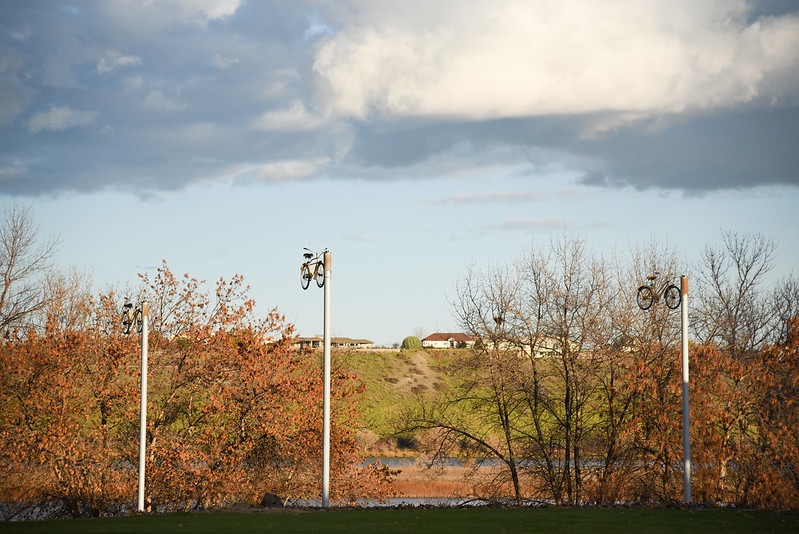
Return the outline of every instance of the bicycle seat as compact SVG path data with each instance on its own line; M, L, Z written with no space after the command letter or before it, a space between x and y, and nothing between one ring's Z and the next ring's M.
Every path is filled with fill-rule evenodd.
M647 276L647 280L654 281L659 276L656 274L652 274L654 275L649 275Z
M310 260L311 259L313 255L310 253L304 253L303 255L306 260Z

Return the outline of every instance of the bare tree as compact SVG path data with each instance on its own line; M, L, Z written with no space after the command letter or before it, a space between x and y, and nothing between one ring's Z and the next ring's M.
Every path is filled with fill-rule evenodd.
M85 329L91 318L90 308L93 304L92 285L88 275L74 268L64 272L49 269L42 281L44 303L37 315L37 323L43 322L48 329L54 329L64 331ZM118 328L118 324L107 324L106 328ZM118 322L118 316L113 319Z
M461 327L480 339L473 356L462 360L464 379L407 421L417 428L436 428L450 441L468 442L480 451L501 461L517 502L539 495L562 503L575 504L583 501L584 468L587 463L585 447L597 424L591 418L587 406L596 395L598 357L609 335L608 307L611 295L607 268L603 261L592 257L583 240L567 235L529 253L512 266L492 269L479 274L472 269L458 285L458 299L453 305ZM465 412L473 414L468 420L454 421L454 414ZM522 483L525 476L535 482L528 494Z
M38 226L33 219L29 208L16 206L4 211L0 217L0 274L2 281L0 288L0 331L6 331L11 328L28 326L31 315L42 309L46 301L45 285L41 277L50 267L50 259L56 248L57 239L49 239L42 244L38 243Z
M556 424L552 429L547 444L536 438L537 448L556 446L563 456L560 462L560 494L555 495L556 501L561 499L570 504L580 504L583 498L585 446L594 429L586 407L596 392L598 357L609 336L607 318L609 311L610 290L608 269L603 260L591 254L584 240L567 235L551 242L549 255L534 252L528 263L533 272L544 273L541 279L545 283L542 293L544 300L535 305L541 309L543 338L547 351L540 356L549 361L557 379L551 386L547 408Z
M771 314L777 322L778 331L775 337L777 345L783 345L788 343L791 333L790 326L792 320L796 321L799 316L799 280L792 275L781 281L774 290L771 299Z
M461 327L480 340L474 352L458 362L450 370L458 385L413 413L406 414L407 429L437 429L437 454L450 451L454 446L467 447L473 454L498 459L503 467L483 487L481 497L490 499L500 496L505 483L510 483L516 503L521 505L523 498L520 477L519 434L517 430L518 419L523 416L523 397L519 396L518 376L526 372L522 369L524 362L518 358L518 343L513 333L514 327L521 319L519 302L520 278L512 268L500 268L481 273L470 270L465 278L457 283L458 300L453 303ZM470 418L459 418L456 413L470 413Z
M759 234L740 234L732 232L722 232L723 246L718 248L706 247L700 271L699 303L694 320L696 330L701 340L706 343L716 344L721 350L729 350L735 355L747 354L770 340L777 326L768 303L768 296L761 291L761 286L767 273L772 269L776 245L771 239Z

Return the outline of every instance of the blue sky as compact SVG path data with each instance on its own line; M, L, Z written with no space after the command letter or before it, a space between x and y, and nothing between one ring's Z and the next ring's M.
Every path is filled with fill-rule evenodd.
M298 272L303 247L333 251L333 334L390 344L418 331L456 330L451 307L456 281L470 267L509 263L526 250L566 231L584 238L595 252L624 259L633 247L654 241L676 247L690 272L705 246L720 244L721 230L764 233L778 243L774 280L790 275L799 263L799 215L799 6L782 1L493 1L295 1L183 0L142 2L107 0L74 2L4 2L0 7L0 206L30 205L44 235L60 235L57 264L88 272L98 288L131 284L166 258L172 270L212 281L238 273L244 274L262 311L276 307L307 336L322 332L322 290L301 291Z

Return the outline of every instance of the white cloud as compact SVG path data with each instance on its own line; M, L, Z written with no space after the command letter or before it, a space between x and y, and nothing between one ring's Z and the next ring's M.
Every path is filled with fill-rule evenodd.
M62 131L67 129L86 126L93 123L98 115L96 112L73 109L67 106L51 106L49 110L35 113L28 121L28 129L30 133L38 133L45 130L54 131Z
M216 68L223 70L229 69L229 68L238 64L240 59L236 58L225 57L218 53L213 56L209 62L210 65Z
M319 158L315 159L289 159L260 163L236 164L223 169L206 177L207 180L247 183L255 181L272 182L287 182L305 180L316 176L329 165L330 160L326 158Z
M312 177L322 168L326 165L326 161L300 160L283 160L258 165L251 169L253 175L261 180L277 182L282 181L291 181L304 179Z
M110 12L124 15L126 19L135 19L148 27L164 27L176 24L197 24L203 27L210 22L225 19L235 14L242 2L241 0L116 0L107 2L110 6Z
M267 112L260 117L255 121L254 127L259 130L272 131L306 131L315 130L322 126L323 122L319 117L309 113L303 103L296 99L288 108L276 111Z
M98 61L97 67L97 71L102 74L105 74L121 68L132 66L140 65L142 61L141 57L133 55L123 55L117 51L110 51Z
M436 2L408 0L400 10L387 1L363 0L357 18L343 19L340 31L322 41L313 64L321 99L331 114L365 119L372 115L392 117L441 117L465 120L565 114L620 113L628 120L660 114L723 108L761 99L766 102L795 94L799 88L799 17L795 15L747 21L748 5L740 0L675 1L664 3L656 0L587 2L558 0L531 2L524 0L455 0Z
M207 22L226 18L235 14L241 4L241 0L174 0L174 3L180 12L195 18L203 19Z
M179 111L186 108L186 104L182 101L176 98L169 97L159 90L153 90L148 93L143 102L143 106L146 108L159 111L167 111L172 112Z

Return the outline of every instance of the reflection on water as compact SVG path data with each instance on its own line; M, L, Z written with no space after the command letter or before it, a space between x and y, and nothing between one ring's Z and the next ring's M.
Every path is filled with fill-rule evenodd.
M379 462L391 468L414 467L427 467L431 466L463 468L464 467L495 467L504 464L501 460L494 458L443 458L432 461L421 458L405 457L367 457L362 460L361 466L364 467L373 463ZM517 466L524 467L540 464L542 460L537 460L522 458L518 458L514 461ZM601 460L586 460L581 462L581 466L592 468L602 468L605 463ZM557 465L562 466L563 460L556 461ZM575 465L573 458L570 462L571 467Z
M449 507L482 506L489 505L488 501L463 497L395 497L380 501L372 499L362 499L348 505L364 507ZM430 467L431 463L429 459L413 457L365 457L360 464L362 468L378 462L391 469L420 468ZM449 458L444 458L434 461L433 466L449 468L486 467L497 465L497 459ZM298 500L290 500L289 506L308 507L321 507L321 500Z
M363 467L378 462L390 468L397 468L419 466L419 467L432 465L430 460L412 457L367 457L362 460L361 466ZM451 467L466 467L479 466L489 467L496 466L502 462L494 458L481 459L469 458L453 458L446 458L436 459L432 464L436 466Z
M461 498L416 498L403 497L387 499L382 502L375 500L359 500L354 503L347 506L354 506L370 508L387 507L453 507L476 506L485 506L489 504L487 501ZM322 507L321 500L309 500L293 499L289 501L288 506L303 507Z

